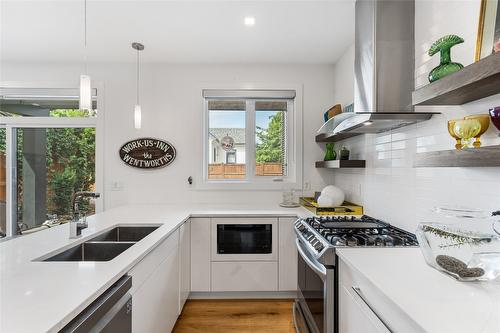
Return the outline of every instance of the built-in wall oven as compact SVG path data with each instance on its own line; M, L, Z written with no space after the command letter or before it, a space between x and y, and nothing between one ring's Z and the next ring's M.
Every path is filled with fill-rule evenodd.
M249 219L243 218L214 218L212 221L212 261L273 261L277 260L277 237L278 231L276 218L253 218Z

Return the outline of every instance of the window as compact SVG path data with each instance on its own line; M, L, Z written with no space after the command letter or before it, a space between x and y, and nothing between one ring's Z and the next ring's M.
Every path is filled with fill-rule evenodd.
M293 135L296 123L294 115L295 91L247 90L204 90L203 94L205 98L205 129L206 137L204 165L204 178L206 184L213 183L263 184L293 182L297 181L296 141Z
M226 152L226 164L236 164L236 151L234 150L232 151L230 151Z
M71 220L71 201L73 193L77 191L95 191L98 187L96 180L96 139L97 113L78 110L78 89L56 89L52 88L34 89L0 87L0 135L0 235L26 234L45 229ZM95 202L84 202L82 207L87 216L96 212Z

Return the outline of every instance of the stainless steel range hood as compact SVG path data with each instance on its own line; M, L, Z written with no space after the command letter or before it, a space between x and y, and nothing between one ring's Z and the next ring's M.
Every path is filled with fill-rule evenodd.
M414 89L414 31L415 9L414 0L357 0L355 6L355 60L354 115L341 123L334 129L333 133L345 136L353 136L357 134L382 132L430 119L433 113L415 113L412 103L412 93Z

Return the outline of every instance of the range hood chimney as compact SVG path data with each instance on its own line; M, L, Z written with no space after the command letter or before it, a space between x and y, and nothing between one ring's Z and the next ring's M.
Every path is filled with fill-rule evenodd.
M341 134L347 137L365 133L378 133L430 119L433 113L415 113L412 103L412 93L414 89L414 38L415 4L414 0L357 0L355 4L355 58L354 73L355 77L354 90L354 115L340 123L334 130L333 134Z

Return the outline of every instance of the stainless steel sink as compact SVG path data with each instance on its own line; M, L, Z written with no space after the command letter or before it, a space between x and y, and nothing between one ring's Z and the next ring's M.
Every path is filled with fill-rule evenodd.
M117 226L111 229L101 233L86 241L49 257L37 259L38 261L51 262L57 261L61 262L80 261L107 261L111 260L160 227L159 225L151 226L132 226Z
M90 239L90 241L99 241L122 242L135 242L139 241L157 229L160 226L118 226Z
M95 242L89 241L70 248L62 252L43 260L51 262L56 261L108 261L116 257L130 247L136 243L134 242Z

